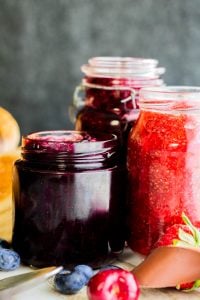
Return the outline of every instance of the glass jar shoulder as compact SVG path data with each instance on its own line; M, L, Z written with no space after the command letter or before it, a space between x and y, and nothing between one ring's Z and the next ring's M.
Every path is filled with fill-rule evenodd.
M199 116L192 114L177 112L144 111L142 110L140 113L138 120L135 127L131 131L129 139L129 145L135 143L148 150L159 149L164 149L174 151L187 151L188 145L193 144L200 144L199 134L200 128Z

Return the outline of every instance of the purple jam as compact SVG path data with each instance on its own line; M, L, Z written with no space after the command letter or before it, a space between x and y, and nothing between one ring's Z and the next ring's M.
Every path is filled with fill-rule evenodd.
M14 170L13 193L15 204L15 219L13 239L13 247L19 253L23 263L39 267L54 265L73 265L81 263L91 264L97 266L110 255L110 249L114 252L122 250L124 245L124 214L123 187L124 170L120 166L118 160L118 153L119 147L117 138L112 135L88 135L82 132L54 132L35 133L25 137L22 144L22 159L15 162Z

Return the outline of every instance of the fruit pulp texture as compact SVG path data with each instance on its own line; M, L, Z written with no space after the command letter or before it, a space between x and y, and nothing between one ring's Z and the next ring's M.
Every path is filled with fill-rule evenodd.
M121 193L121 173L117 167L107 169L76 172L62 172L34 170L31 166L27 167L27 163L23 161L19 161L15 163L14 175L14 179L15 221L13 239L13 246L20 255L22 261L26 264L38 267L42 267L50 265L64 265L84 263L99 264L99 261L108 255L109 245L113 251L118 251L123 249L124 241L124 227L123 229L124 219L123 209L124 204L120 202L123 197Z
M200 127L199 113L166 113L146 111L141 111L138 121L134 129L130 133L128 145L128 160L127 164L128 168L129 192L127 225L128 223L128 244L134 250L143 254L149 254L155 243L164 232L166 228L174 224L181 224L182 220L181 215L183 211L196 226L200 226L200 141L199 137Z

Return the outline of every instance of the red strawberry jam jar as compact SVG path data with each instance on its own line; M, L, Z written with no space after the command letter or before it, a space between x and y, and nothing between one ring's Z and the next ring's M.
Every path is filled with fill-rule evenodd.
M127 57L95 57L88 60L88 63L83 65L81 69L84 74L81 85L76 88L74 95L73 107L77 113L76 115L75 126L76 130L84 130L88 131L95 130L99 132L107 132L116 134L123 143L126 149L127 136L130 130L138 116L138 92L142 87L151 86L159 86L163 85L163 81L160 77L165 71L165 69L158 67L158 60L150 59Z
M183 212L187 215L196 226L200 226L200 87L172 87L143 88L140 92L139 100L140 114L135 126L130 133L128 143L128 155L127 162L129 186L128 201L128 215L127 219L128 227L128 244L133 250L145 255L149 253L154 246L156 242L166 229L174 224L181 224L182 220L181 216Z
M123 250L124 242L123 232L124 212L123 195L121 187L123 172L118 162L118 156L119 144L116 136L109 134L89 134L85 132L71 131L48 131L30 134L22 139L22 159L15 161L13 185L13 194L15 205L15 220L13 238L13 247L19 254L23 263L39 267L43 267L51 265L67 265L83 263L98 265L102 259L106 259L111 251L115 252Z

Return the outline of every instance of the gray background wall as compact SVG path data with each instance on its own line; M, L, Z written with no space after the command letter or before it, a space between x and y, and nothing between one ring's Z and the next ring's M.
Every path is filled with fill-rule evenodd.
M166 84L200 85L200 0L194 0L70 0L0 0L0 105L9 110L15 117L20 125L22 134L38 130L57 129L68 129L73 128L68 116L68 106L71 101L74 88L80 82L82 75L80 71L80 66L93 56L105 55L110 56L132 56L157 58L162 66L168 68L164 77Z

